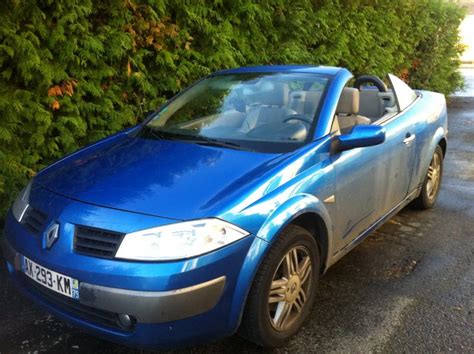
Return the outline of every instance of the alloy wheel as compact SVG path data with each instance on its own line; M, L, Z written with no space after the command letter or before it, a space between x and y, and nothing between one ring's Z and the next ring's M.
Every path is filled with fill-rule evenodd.
M308 298L313 290L311 286L312 282L312 271L313 267L309 251L303 246L295 246L289 250L281 260L274 274L268 297L268 313L271 325L276 331L288 331L301 315Z
M427 195L429 199L433 199L436 195L440 184L441 176L441 162L439 154L435 153L431 161L428 171L426 189L427 187Z

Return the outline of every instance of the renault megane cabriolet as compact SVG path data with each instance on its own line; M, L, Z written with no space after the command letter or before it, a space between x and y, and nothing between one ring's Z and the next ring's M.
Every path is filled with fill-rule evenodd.
M411 202L420 208L431 208L437 199L447 141L447 110L443 94L414 90L392 74L384 80L374 76L354 77L344 68L303 66L257 66L219 71L202 79L167 102L141 124L79 150L39 172L22 191L7 215L3 248L10 275L20 290L49 312L97 336L136 347L167 348L204 342L238 333L261 346L282 346L307 320L317 299L315 291L319 277L381 224Z

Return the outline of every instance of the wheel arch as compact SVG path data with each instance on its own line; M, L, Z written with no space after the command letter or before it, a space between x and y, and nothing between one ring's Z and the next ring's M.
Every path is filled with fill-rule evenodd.
M423 151L420 157L419 176L418 174L419 182L420 186L423 182L427 172L433 155L437 146L440 146L443 152L443 158L446 153L447 145L446 130L442 127L438 127L433 136L432 136L427 144L428 146Z
M257 236L272 244L277 238L280 233L287 227L292 224L300 226L309 231L315 238L320 248L321 264L321 270L324 272L329 261L328 257L331 253L332 242L331 241L331 235L332 225L328 210L322 201L313 195L305 194L297 194L284 203L272 213L257 234Z
M437 145L439 145L441 148L443 152L443 157L447 156L446 155L447 147L447 141L445 137L442 137L439 141Z
M312 212L308 212L301 214L292 220L288 225L297 225L305 229L314 237L318 244L320 255L320 267L321 273L325 272L328 261L328 230L326 224L324 220L318 213Z
M317 242L321 245L321 257L322 271L326 270L329 263L328 255L331 255L331 220L328 212L323 202L313 195L307 194L298 194L289 199L278 207L267 219L255 236L255 240L242 267L237 281L236 292L232 301L232 309L229 320L231 326L235 332L238 328L249 291L254 280L255 275L262 261L267 254L274 242L285 228L292 224L298 225L304 227L315 237Z

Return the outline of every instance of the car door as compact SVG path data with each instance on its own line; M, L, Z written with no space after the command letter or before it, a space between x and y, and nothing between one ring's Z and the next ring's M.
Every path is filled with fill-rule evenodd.
M416 133L415 121L410 113L413 104L417 97L416 93L412 90L401 80L394 76L389 74L388 79L396 101L398 113L379 123L386 128L385 155L383 162L387 172L386 188L383 194L382 210L387 213L405 199L409 191L415 160Z
M387 153L386 144L382 143L381 145L360 148L334 153L331 157L336 176L335 209L335 220L333 232L335 237L336 249L341 250L377 220L381 215L381 209L387 186L388 172L384 158Z
M371 124L382 124L386 129L386 141L381 145L359 148L335 153L332 157L336 178L336 220L334 232L338 243L337 248L341 249L360 235L372 225L399 204L407 195L414 163L414 146L416 138L413 119L404 112L412 103L403 96L397 104L397 111L385 118Z

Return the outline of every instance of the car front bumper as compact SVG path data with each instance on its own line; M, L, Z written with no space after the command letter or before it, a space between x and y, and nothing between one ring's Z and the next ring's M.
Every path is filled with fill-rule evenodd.
M209 281L184 288L166 291L138 291L116 288L81 282L79 286L80 299L79 303L88 307L124 315L132 315L135 320L140 323L160 323L179 320L197 315L206 312L215 307L222 296L224 290L226 277L222 276ZM13 266L14 272L21 272L21 256L5 238L3 246L4 256L8 263Z
M251 235L212 253L191 259L172 262L135 262L112 259L103 259L76 254L71 249L71 239L67 236L68 226L60 219L56 219L61 225L62 234L51 251L42 249L37 236L32 235L9 214L6 221L4 239L2 247L8 270L14 282L28 297L54 315L61 318L93 335L112 341L140 348L171 348L196 344L231 335L237 330L245 300L260 252L267 246L266 242ZM44 267L79 280L79 300L73 300L49 290L28 278L22 271L22 256L26 256ZM131 327L126 328L120 320L120 315L126 315L133 319Z

